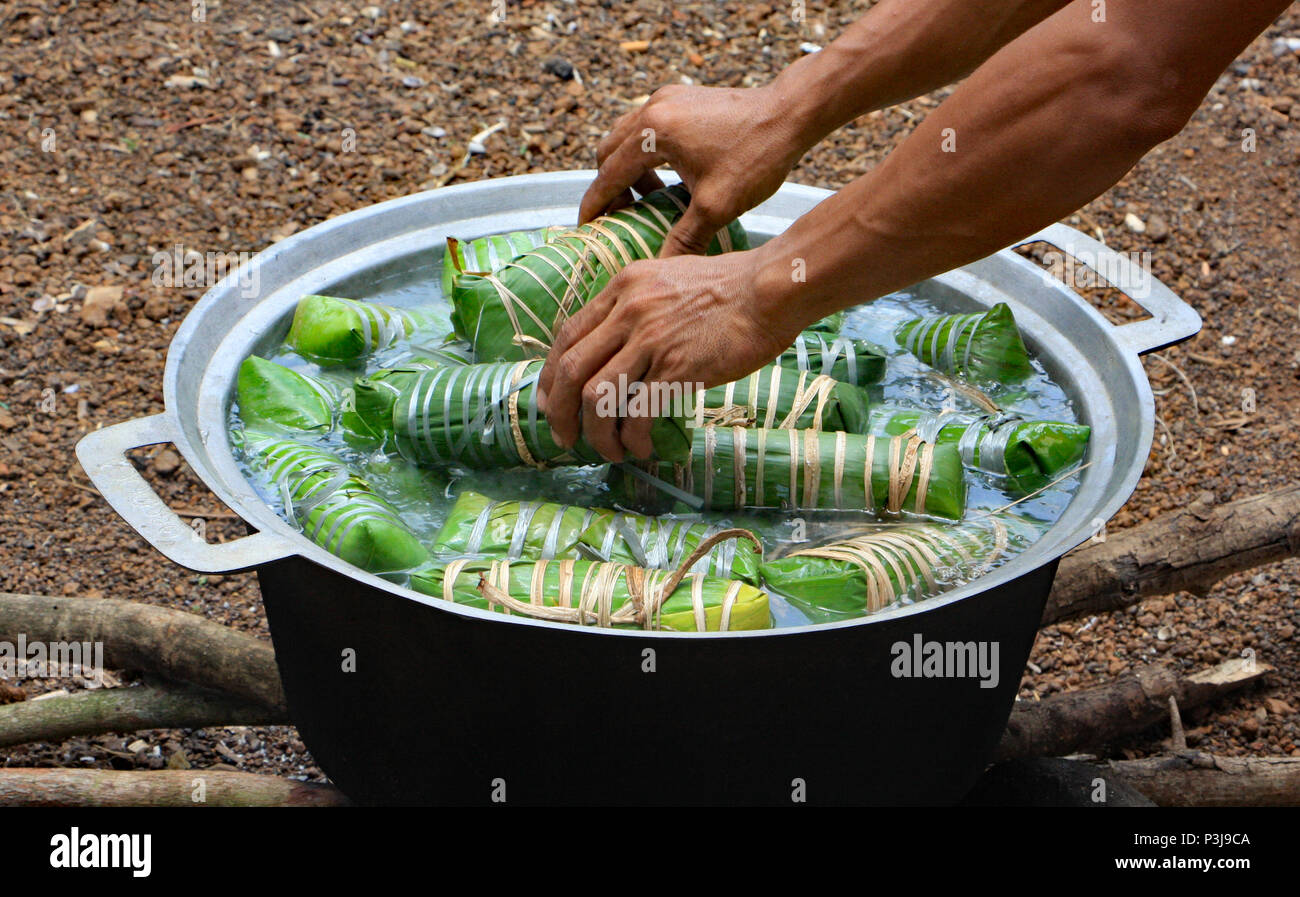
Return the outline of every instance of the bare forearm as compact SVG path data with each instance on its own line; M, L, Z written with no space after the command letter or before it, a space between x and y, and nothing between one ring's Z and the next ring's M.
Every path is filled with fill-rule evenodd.
M1223 69L1288 4L1282 0L1110 0L1107 23L1092 22L1088 0L1079 0L1004 48L974 74L876 169L825 201L760 250L759 296L775 297L766 315L793 314L809 322L837 309L865 301L984 256L1067 215L1112 185L1149 149L1178 130ZM806 271L806 283L792 283L792 270Z
M882 0L826 48L789 66L770 86L797 125L805 151L823 137L862 114L919 96L965 76L1010 41L1066 4L1069 0Z

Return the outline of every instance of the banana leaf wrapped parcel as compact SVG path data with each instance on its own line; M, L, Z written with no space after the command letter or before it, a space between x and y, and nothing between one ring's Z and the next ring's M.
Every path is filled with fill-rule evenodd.
M923 440L956 445L965 466L1008 478L1018 492L1028 492L1039 488L1081 460L1086 452L1091 430L1087 425L1058 421L1026 420L1014 414L969 414L953 411L932 413L911 409L879 409L873 411L871 430L882 434L895 435L914 429Z
M895 333L897 342L926 364L946 373L978 381L1009 383L1017 382L1032 373L1029 356L1011 310L1005 303L998 303L985 312L924 317L908 320L899 325Z
M416 464L454 464L473 469L601 464L606 461L581 437L572 449L564 449L556 443L547 420L537 407L536 383L543 363L538 361L450 366L421 371L413 380L403 385L393 408L392 422L397 448L403 457ZM690 452L691 437L685 414L654 417L650 433L656 460L684 459Z
M651 568L675 570L707 538L726 528L718 524L646 516L630 512L538 501L498 501L472 491L462 492L429 549L436 555L469 554L541 560L583 557ZM756 583L761 553L746 539L727 539L716 544L690 569L724 578Z
M867 340L836 336L828 341L825 335L812 330L805 330L796 339L795 343L778 357L776 364L799 371L809 371L831 377L838 381L859 386L864 386L880 382L884 377L888 357L883 348Z
M666 630L686 632L753 630L771 628L771 617L767 593L743 582L688 572L671 591L675 573L665 570L648 570L623 564L581 560L538 561L474 558L467 558L444 562L431 562L411 572L408 585L418 592L464 605L546 620L607 628Z
M598 521L609 522L616 514L614 510L582 507L551 502L495 500L474 491L462 491L429 548L435 555L493 555L513 559L546 560L577 557L577 545L588 528Z
M678 184L650 194L634 204L557 235L536 248L521 254L494 272L479 274L466 272L456 276L451 295L453 310L451 318L456 334L472 343L479 362L524 360L544 356L561 324L597 295L616 273L636 260L656 257L668 232L689 204L689 193ZM749 248L746 234L736 221L714 237L709 253Z
M248 461L263 470L278 489L288 515L297 521L308 538L349 563L375 573L406 570L425 562L428 553L394 507L382 498L340 458L323 449L246 430L239 438Z
M327 296L311 295L303 298L297 306L286 341L288 345L304 356L323 365L352 364L365 356L390 346L420 330L436 330L444 333L451 328L448 313L440 307L408 308Z
M796 429L841 430L852 433L865 433L868 425L869 397L863 388L807 371L792 371L778 363L763 367L743 379L705 390L704 402L698 404L695 425L702 426L706 421L717 424L743 421L745 426L754 425L770 429Z
M694 519L644 515L622 509L611 520L595 520L580 537L579 552L595 558L657 569L675 570L705 541L727 528L721 524ZM762 555L761 548L747 539L727 539L717 543L689 569L695 572L757 584Z
M396 449L393 422L393 409L403 389L412 383L423 371L432 369L438 365L414 362L406 366L382 369L355 380L341 416L341 421L350 435L349 443L357 447L390 451Z
M912 523L882 526L856 537L813 548L801 549L762 565L763 584L788 597L815 622L828 622L874 613L901 602L911 602L946 592L979 576L1029 543L1035 530L1032 523L1011 515L995 515L955 525Z
M325 433L333 427L335 410L339 402L339 395L331 384L272 361L255 356L249 356L240 365L236 379L237 399L241 418L246 425L260 429Z
M628 506L657 511L676 498L703 510L729 510L755 508L863 510L886 514L911 513L952 520L963 517L967 486L956 446L924 443L913 434L891 438L809 430L780 430L707 427L695 429L689 462L614 466L611 488Z
M462 240L452 237L447 238L443 261L441 281L442 293L446 298L451 295L456 277L465 271L477 274L493 273L517 256L543 245L552 237L565 231L564 226L548 226L539 229L516 231L490 235L470 240Z

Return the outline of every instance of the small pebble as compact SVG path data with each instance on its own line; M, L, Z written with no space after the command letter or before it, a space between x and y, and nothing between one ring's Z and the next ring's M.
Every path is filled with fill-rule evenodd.
M543 64L543 70L553 75L562 81L566 81L572 78L574 74L574 68L572 64L566 60L558 58L554 58L549 60Z

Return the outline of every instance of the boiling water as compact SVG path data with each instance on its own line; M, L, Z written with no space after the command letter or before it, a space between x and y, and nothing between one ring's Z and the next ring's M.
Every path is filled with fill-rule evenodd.
M298 434L285 436L323 447L354 464L380 495L390 501L421 540L429 544L445 521L460 488L467 487L501 500L543 500L589 506L615 507L605 481L605 466L565 467L552 470L466 471L422 471L396 455L367 454L347 445L337 431L314 439ZM884 381L867 387L873 403L930 410L949 408L974 414L984 411L968 393L931 373L931 369L894 343L895 326L912 317L970 310L943 307L906 290L849 310L842 335L872 340L889 354ZM761 537L768 557L866 532L881 526L867 513L801 511L730 514L704 512L701 517L716 524L745 526ZM1013 506L1016 513L1045 530L1064 512L1078 486L1078 475L1067 476L1027 498L1006 490L996 476L967 468L967 520ZM1072 402L1035 359L1033 375L1011 387L992 387L985 392L1002 410L1032 419L1080 422ZM397 306L449 306L440 289L441 258L401 275L401 283L373 283L367 293L344 296ZM388 366L409 348L410 342L371 355L364 367L320 367L282 346L267 358L345 389L357 379ZM241 460L243 472L266 502L294 527L297 523L284 507L279 490L261 470ZM766 586L776 626L805 625L810 619L792 602ZM241 426L237 404L232 404L229 423L232 431ZM1004 563L1019 552L1009 548L994 566ZM438 341L417 333L416 343ZM401 575L385 577L402 583Z

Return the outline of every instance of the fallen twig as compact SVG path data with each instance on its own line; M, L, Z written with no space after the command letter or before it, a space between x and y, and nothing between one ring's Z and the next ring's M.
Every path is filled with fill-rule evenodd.
M70 737L115 732L125 733L154 728L204 728L212 726L287 724L287 714L256 703L184 685L150 686L93 690L45 700L27 701L0 707L0 747L35 742L58 743Z
M1098 767L1102 774L1109 773L1161 806L1231 807L1236 806L1300 806L1300 757L1221 757L1195 751L1187 751L1172 755L1133 760L1111 761Z
M467 143L465 152L459 162L434 183L436 187L443 187L452 180L468 163L473 154L470 148L476 143L480 144L493 134L505 128L508 124L503 120L478 132Z
M163 806L175 807L254 806L349 806L349 800L332 785L305 783L267 775L215 770L111 771L53 768L49 769L0 769L0 806L65 806L88 807Z

